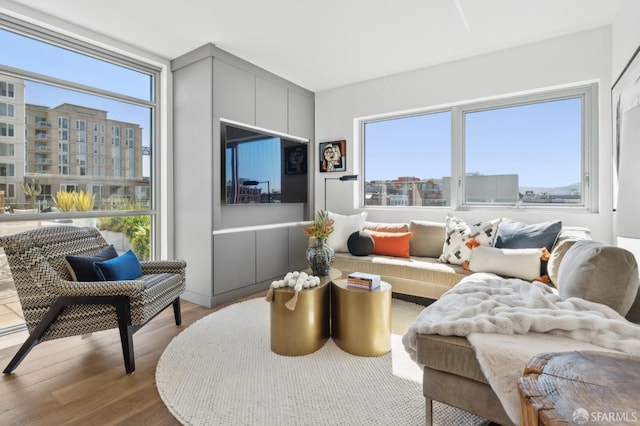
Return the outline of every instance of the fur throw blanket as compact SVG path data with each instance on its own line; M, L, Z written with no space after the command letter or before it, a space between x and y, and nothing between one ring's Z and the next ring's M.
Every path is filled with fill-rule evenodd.
M553 288L538 282L529 282L517 279L505 279L494 274L477 273L466 277L437 301L424 309L403 337L403 345L414 361L416 360L416 335L421 334L433 334L467 336L474 349L483 373L501 401L507 413L515 424L519 424L519 408L516 388L517 382L530 358L538 353L577 350L612 350L640 356L640 326L628 321L612 309L604 305L577 298L561 299Z
M464 278L436 302L424 309L403 337L403 345L415 361L416 339L417 334L431 334L467 336L471 333L524 334L531 332L556 334L610 349L614 349L640 357L640 326L630 322L609 307L579 298L569 298L564 300L550 287L537 281L533 283L518 279L506 279L490 273L476 273Z

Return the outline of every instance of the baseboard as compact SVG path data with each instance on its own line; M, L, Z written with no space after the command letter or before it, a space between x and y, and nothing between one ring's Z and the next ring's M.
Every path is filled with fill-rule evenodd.
M428 298L423 297L392 292L392 297L401 300L417 304L424 306L428 306L436 300Z

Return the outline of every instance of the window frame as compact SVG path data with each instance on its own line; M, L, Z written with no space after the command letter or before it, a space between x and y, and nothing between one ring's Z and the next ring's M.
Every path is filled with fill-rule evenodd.
M153 147L150 151L150 176L151 184L149 188L151 202L148 208L136 210L108 210L91 212L55 213L48 213L50 219L73 217L98 217L150 216L152 232L150 259L155 258L155 254L161 252L161 222L167 221L159 218L162 204L161 196L163 192L160 187L162 179L160 175L161 161L157 154L161 151L163 128L161 121L163 114L162 105L163 67L155 63L137 59L77 38L5 15L0 15L0 29L8 31L99 60L146 74L150 76L148 99L139 98L43 74L0 64L0 72L9 76L55 86L149 108L150 120L150 140ZM43 220L36 214L22 215L21 220ZM19 220L11 215L0 215L0 222ZM101 122L101 134L104 139L105 127ZM101 170L101 177L107 176Z
M369 123L403 118L440 112L447 110L451 111L451 174L450 197L451 201L449 206L371 206L365 205L365 193L366 179L361 179L358 206L364 209L416 209L445 210L484 210L516 208L546 211L556 211L560 210L598 212L598 82L588 82L560 88L540 90L523 94L495 97L490 99L452 104L418 110L367 117L356 120L359 133L360 148L362 153L366 152L365 125ZM517 202L513 203L473 203L465 202L465 114L487 110L561 100L581 97L582 105L581 113L582 117L581 166L581 186L582 202L573 204L541 204ZM360 157L360 168L366 178L365 155Z

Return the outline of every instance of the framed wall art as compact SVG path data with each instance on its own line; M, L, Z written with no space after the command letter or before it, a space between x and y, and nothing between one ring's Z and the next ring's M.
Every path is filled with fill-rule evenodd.
M319 162L320 172L342 172L346 171L346 140L337 140L339 141L323 142L319 144Z
M296 146L288 147L284 148L284 163L285 175L301 175L307 173L307 149L306 145Z
M613 210L617 212L621 197L631 197L635 200L637 194L629 193L632 188L625 188L631 183L628 178L632 176L632 181L637 181L637 165L640 160L640 142L637 130L640 126L639 118L640 108L640 46L639 46L612 87L613 139ZM619 184L625 179L624 185Z

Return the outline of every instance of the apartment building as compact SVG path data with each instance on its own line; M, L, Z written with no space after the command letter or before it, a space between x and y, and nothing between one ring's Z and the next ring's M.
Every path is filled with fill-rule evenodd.
M149 178L143 174L143 131L139 124L116 120L108 117L108 111L66 103L54 107L25 103L25 83L22 79L0 76L0 190L5 191L5 204L23 208L27 200L21 186L22 182L39 184L43 190L38 198L38 206L41 210L52 206L51 198L59 191L84 191L96 195L96 207L100 208L106 204L126 201L143 204L150 201Z
M4 191L5 198L10 199L17 197L16 188L20 188L19 182L23 180L24 172L24 118L25 114L24 91L24 80L0 74L0 191Z

